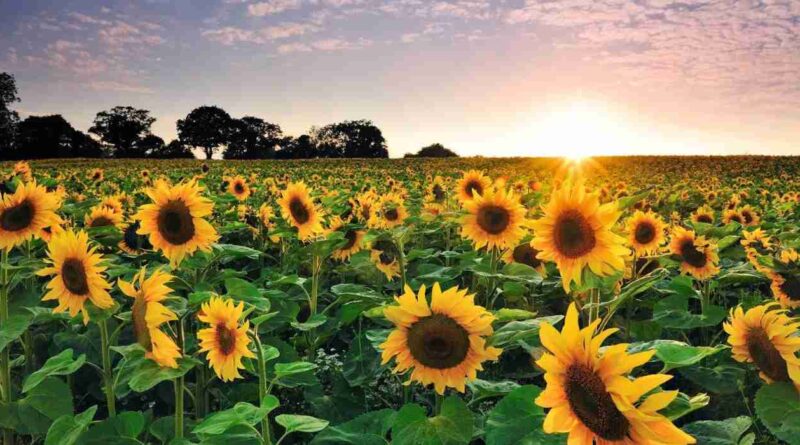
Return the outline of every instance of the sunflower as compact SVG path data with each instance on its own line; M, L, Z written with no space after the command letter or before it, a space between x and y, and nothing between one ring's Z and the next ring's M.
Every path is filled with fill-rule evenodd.
M636 211L633 216L627 220L626 227L629 242L638 256L644 256L656 253L665 240L664 231L666 226L663 220L655 213L651 211L644 212L640 211Z
M33 179L32 175L32 171L30 165L25 161L20 161L15 164L13 170L13 176L20 176L24 182L29 182Z
M768 270L767 274L771 281L771 289L775 298L782 307L792 309L800 307L800 255L793 249L788 249L781 252L780 261L781 264L774 270Z
M46 188L33 182L19 184L13 194L5 194L0 202L0 249L10 249L19 245L30 239L41 236L41 232L46 228L59 225L62 221L56 212L60 206L60 199L53 193L47 192Z
M692 275L695 279L704 280L716 275L719 271L718 263L719 259L716 246L713 242L706 240L704 236L696 236L694 231L685 229L680 227L676 227L673 232L670 244L670 249L671 253L679 257L681 264L681 272Z
M123 203L122 201L126 199L125 195L120 195L116 196L108 196L102 199L98 206L105 207L116 213L122 213L123 209Z
M343 261L347 260L354 254L362 250L363 248L363 241L366 231L353 228L347 228L344 222L340 217L336 216L331 221L329 229L331 232L336 231L342 231L344 235L345 244L332 252L332 258Z
M401 225L409 215L403 200L399 195L390 193L378 200L375 211L373 211L367 225L372 228L378 228L389 229Z
M433 180L427 187L427 192L425 198L425 202L441 205L443 206L447 200L447 194L445 181L442 177L437 175Z
M512 193L501 189L487 189L483 194L475 193L473 199L464 203L464 208L468 213L464 218L462 224L462 235L472 241L476 248L486 247L490 250L496 248L503 249L515 245L524 235L525 209L519 202Z
M400 267L398 259L400 253L394 243L388 240L377 240L372 245L370 251L370 258L375 265L386 277L389 281L400 275Z
M448 386L463 393L467 382L477 379L477 371L483 370L482 361L499 359L502 349L486 346L486 338L492 334L493 315L483 307L474 304L474 296L455 287L442 291L439 284L434 283L429 305L426 295L426 287L422 285L416 295L410 287L406 286L404 294L394 298L398 304L384 308L384 316L396 326L381 346L383 365L395 357L394 373L404 373L410 370L409 382L414 381L426 386L432 384L438 394L443 394Z
M128 282L118 278L118 286L123 293L134 300L131 311L134 333L138 343L145 348L147 358L151 359L163 367L178 368L177 359L181 357L180 349L174 341L161 330L160 326L170 321L177 320L177 315L162 303L173 290L167 285L174 277L168 273L160 270L155 271L146 279L146 271L143 267L140 272L135 276L133 282Z
M372 212L373 206L377 200L377 197L374 191L370 190L366 192L358 194L355 199L350 198L349 202L353 210L353 212L358 219L365 223L369 222L372 216Z
M48 292L43 296L42 301L58 300L58 306L52 311L58 313L67 311L73 317L82 311L84 324L88 323L89 317L84 304L88 300L100 309L108 309L114 304L108 290L112 286L105 280L103 273L107 267L99 265L103 259L101 255L95 252L96 247L90 247L87 233L83 231L76 234L72 229L58 233L54 233L51 240L48 244L48 257L45 261L51 265L38 270L36 275L43 276L55 275L47 285Z
M549 203L543 207L544 216L530 224L534 230L533 247L540 251L539 259L556 262L562 276L563 287L568 293L572 280L580 286L582 279L582 272L587 265L592 272L600 276L610 275L625 269L625 257L629 251L624 245L624 238L614 233L612 228L620 216L620 212L615 202L600 205L597 194L588 194L581 181L574 184L566 184L553 191Z
M696 223L714 224L715 214L713 209L707 205L703 205L692 213L691 220Z
M729 224L735 222L743 225L743 218L739 211L735 209L726 209L723 213L722 219L724 224Z
M301 240L306 240L315 235L321 233L323 229L321 224L322 220L321 215L311 198L310 193L306 185L302 182L289 184L279 200L278 203L281 209L283 218L293 226L298 229L298 238Z
M777 382L792 382L800 390L800 360L796 355L800 348L800 337L796 336L800 323L786 315L786 311L781 309L774 302L750 308L746 313L740 306L731 310L729 321L723 324L724 331L729 334L728 343L732 346L732 357L739 362L754 363L762 379L768 383Z
M758 257L769 253L772 251L773 244L768 234L760 228L750 231L744 231L741 243L745 251L748 260L756 270L766 275L773 271L764 265L759 262Z
M197 337L200 341L200 352L207 352L207 360L219 378L224 381L231 381L241 376L238 370L243 368L242 357L252 358L256 356L248 348L250 341L247 335L249 327L249 321L245 321L240 327L239 323L245 304L241 301L237 307L231 300L224 300L218 297L213 297L201 306L201 312L198 316L199 320L210 325L210 327L198 331Z
M117 213L109 207L99 205L92 208L90 212L84 217L84 227L91 228L104 227L108 226L115 227L121 227L123 215L121 213Z
M123 225L122 231L123 231L122 239L119 241L118 246L121 250L131 255L141 255L144 251L152 249L152 246L149 241L147 236L144 236L137 233L140 227L140 221L134 221L127 224Z
M246 181L242 176L234 176L236 177L230 178L227 187L227 191L234 196L237 200L242 201L246 200L251 194L251 190Z
M505 251L503 258L506 263L518 263L527 265L536 270L543 276L546 275L545 263L536 257L540 253L529 242L520 244Z
M151 198L152 203L141 206L134 219L139 220L141 226L137 233L143 235L148 235L150 244L156 249L161 251L170 260L170 264L175 267L187 256L198 250L209 252L212 245L218 238L217 231L203 218L212 214L214 204L208 199L201 196L202 187L193 181L173 186L162 180L158 180L152 188L147 189L147 195Z
M94 182L99 182L103 181L104 177L104 173L103 169L97 168L96 168L89 172L88 178Z
M755 226L759 225L760 221L760 216L752 206L748 205L742 207L739 212L742 218L742 224L745 226Z
M490 178L483 174L483 172L475 170L470 170L463 174L462 178L458 181L456 186L459 201L463 204L473 199L473 198L476 193L480 195L484 194L491 186L492 182Z
M545 321L540 328L541 343L548 351L536 362L545 372L546 387L535 400L537 405L550 409L544 421L543 428L546 433L568 433L570 445L631 445L694 444L695 440L673 425L671 421L657 412L665 407L677 397L678 391L654 392L639 403L642 397L670 379L670 375L656 374L630 379L627 375L634 369L649 361L656 351L648 351L631 354L626 352L628 344L619 344L607 347L601 352L601 345L616 329L605 330L594 336L599 320L580 330L577 311L574 302L568 310L561 333Z

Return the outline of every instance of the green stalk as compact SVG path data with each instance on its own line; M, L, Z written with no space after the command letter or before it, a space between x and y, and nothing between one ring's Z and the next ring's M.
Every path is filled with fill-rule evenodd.
M9 250L3 248L0 254L0 285L0 329L6 329L7 321L9 316L8 301L9 296L8 261ZM13 403L13 393L10 364L10 351L11 345L9 342L0 355L0 384L3 390L3 401L7 404ZM3 444L12 445L14 441L13 431L9 429L3 429Z
M183 438L184 434L184 377L182 376L174 380L175 402L175 438Z
M437 392L435 395L434 415L437 416L441 415L442 404L444 397L443 393L441 395Z
M206 386L207 384L205 376L205 366L197 366L196 371L195 394L194 398L195 402L195 416L197 419L201 419L205 417L207 408L205 402Z
M256 344L259 379L259 397L260 403L263 403L264 399L268 394L266 370L266 364L264 359L263 348L258 333L258 325L254 325L251 336ZM270 428L268 416L261 420L262 432L261 430L263 445L271 445Z
M407 284L406 267L406 260L404 250L404 243L400 237L394 240L398 251L398 261L401 274L401 292L403 292Z
M109 417L115 417L116 413L114 389L114 385L113 370L111 366L109 337L107 324L107 320L105 319L98 323L101 336L101 346L103 373L106 398Z

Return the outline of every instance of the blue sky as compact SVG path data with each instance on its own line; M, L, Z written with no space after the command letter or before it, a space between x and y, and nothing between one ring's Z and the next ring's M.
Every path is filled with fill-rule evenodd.
M16 75L22 101L15 107L23 115L61 113L79 129L86 130L97 112L120 104L149 108L157 119L153 132L168 140L175 136L175 121L198 105L219 105L234 116L255 115L281 125L287 134L300 135L312 126L348 119L371 118L385 133L392 157L438 141L465 155L528 155L648 153L800 153L800 2L627 0L536 1L532 0L371 0L63 1L0 1L0 70Z

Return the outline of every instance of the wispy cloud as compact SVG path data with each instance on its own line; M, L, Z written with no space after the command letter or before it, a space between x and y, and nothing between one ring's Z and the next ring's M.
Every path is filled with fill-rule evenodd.
M248 5L247 9L249 16L261 17L274 14L277 14L285 11L299 8L301 5L301 0L271 0Z

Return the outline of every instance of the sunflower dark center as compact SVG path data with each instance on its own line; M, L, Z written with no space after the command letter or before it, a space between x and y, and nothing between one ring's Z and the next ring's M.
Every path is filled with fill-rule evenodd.
M541 266L541 261L536 257L539 251L535 249L528 244L524 244L518 246L513 250L512 255L514 261L520 263L525 264L534 268Z
M236 342L236 333L234 329L229 329L225 324L221 323L216 326L216 336L217 342L221 352L225 355L229 355L235 350Z
M76 258L70 258L63 261L61 272L63 283L67 290L76 295L86 295L89 291L89 287L85 268L82 261Z
M16 205L8 208L0 214L0 227L6 231L17 231L25 229L32 223L35 213L35 208L31 202L27 199Z
M700 251L696 248L693 239L687 239L680 244L680 252L684 261L690 265L697 268L701 268L705 266L707 262L707 259L705 253Z
M469 197L474 197L475 192L480 195L483 194L483 187L479 181L472 180L468 182L465 186L465 191Z
M780 290L792 301L800 301L800 279L797 275L781 274L783 282L780 286Z
M195 234L195 228L193 219L189 209L183 201L179 200L172 200L163 205L159 212L157 219L158 230L162 237L171 244L176 245L184 244L193 238Z
M243 194L245 191L244 187L242 183L237 182L234 187L236 194Z
M136 233L140 226L139 220L127 226L123 234L123 241L128 248L136 251L145 249L149 249L153 246L149 243L148 237L140 235Z
M289 205L289 209L292 216L298 224L303 224L307 222L310 218L309 210L300 198L295 197L290 201Z
M434 314L416 321L408 330L408 347L415 360L428 367L438 369L447 369L459 365L467 355L470 345L468 332L454 320L442 314Z
M506 208L494 205L486 205L479 208L477 212L477 224L486 232L492 235L496 235L504 232L510 223L510 213Z
M775 381L787 382L791 381L788 372L786 361L772 343L763 328L752 328L747 332L746 340L748 351L758 369L771 379Z
M630 424L626 417L621 413L610 396L602 379L589 367L581 364L573 364L567 369L565 381L565 390L570 407L575 416L596 435L607 441L621 441L628 435Z
M556 247L561 254L569 258L578 258L590 252L595 246L597 241L593 230L588 220L577 210L572 209L564 212L558 217L555 224L554 239Z
M380 240L374 245L373 249L381 252L379 258L382 264L388 265L395 261L398 255L397 249L393 243L389 241L384 240Z
M432 189L432 193L434 197L435 202L440 203L444 201L445 199L445 193L443 189L439 184L435 184Z
M644 245L652 242L656 235L656 230L652 223L645 221L646 222L641 222L636 226L634 235L637 243Z
M744 210L746 211L742 211L741 215L743 219L745 224L750 224L753 222L754 218L751 212Z
M390 221L396 221L399 217L399 213L397 209L395 208L389 208L391 209L386 210L384 214L385 214L385 218Z
M99 217L92 220L90 226L93 227L101 227L113 225L113 222L108 218L104 216Z
M713 220L710 215L705 214L701 214L696 217L698 222L707 223L711 223L714 221Z
M357 232L354 230L348 230L344 235L345 241L346 239L346 244L341 247L340 250L348 250L352 248L355 244L357 240L358 236Z
M742 222L741 214L740 216L737 212L736 214L732 214L730 217L730 220L741 224Z

